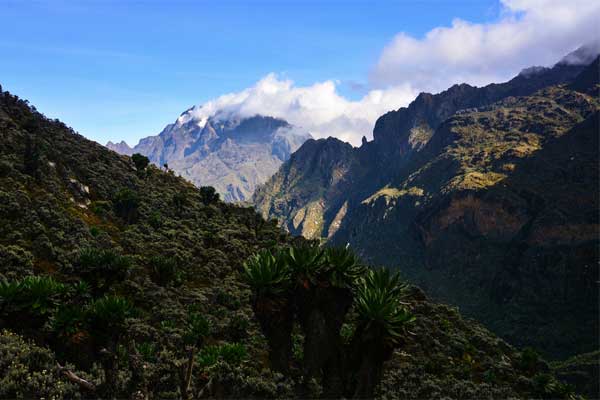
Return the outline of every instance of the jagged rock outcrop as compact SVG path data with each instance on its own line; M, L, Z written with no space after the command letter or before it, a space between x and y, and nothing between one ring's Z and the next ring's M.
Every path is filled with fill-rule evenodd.
M151 162L161 167L167 164L169 168L198 186L213 186L223 197L226 201L245 201L251 197L256 186L266 181L290 155L294 151L306 140L310 138L310 134L292 126L283 120L271 117L257 116L247 118L214 116L204 120L198 120L191 115L192 108L184 113L176 122L167 126L159 135L144 138L132 149L123 142L116 145L109 142L107 147L122 154L140 153L149 157Z

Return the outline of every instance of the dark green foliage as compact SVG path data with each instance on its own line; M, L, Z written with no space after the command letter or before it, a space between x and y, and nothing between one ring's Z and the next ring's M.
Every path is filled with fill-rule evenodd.
M364 325L365 330L383 331L386 335L381 339L395 341L402 337L404 328L406 324L414 321L414 318L402 303L402 299L405 295L407 288L406 284L402 283L398 274L393 274L389 270L381 268L382 269L370 270L366 275L362 283L358 285L356 299L356 308L359 318L359 323Z
M243 276L245 280L259 296L274 295L280 295L288 289L290 282L290 270L282 254L273 255L272 251L264 249L251 257L244 263L244 271Z
M233 365L239 364L247 358L247 349L243 344L239 343L225 343L219 347L219 354L222 359L226 362Z
M208 368L213 366L221 360L231 365L238 365L248 357L245 345L238 343L225 343L221 345L210 345L202 348L197 356L198 365L203 368Z
M106 216L107 214L112 208L111 202L107 201L94 201L90 207L90 208L96 215L101 216Z
M283 256L295 280L296 285L307 287L316 284L321 275L324 271L325 267L324 261L324 251L316 246L310 246L306 246L290 247L286 253Z
M402 302L408 287L400 280L399 276L384 269L366 271L359 259L347 248L323 250L315 246L298 246L274 253L264 250L251 257L244 265L244 277L254 290L253 308L270 345L272 367L286 373L290 361L292 346L292 312L296 315L304 336L302 356L304 380L307 384L314 379L320 379L325 390L324 397L335 397L353 395L361 397L371 397L382 375L383 363L389 359L404 333L404 327L415 319ZM351 337L342 338L341 329L354 299L358 326L353 332ZM297 283L293 288L290 284L290 279Z
M177 211L179 213L183 212L183 209L187 206L189 201L187 196L185 192L180 192L176 193L173 195L172 202L174 207Z
M150 258L149 262L151 269L151 276L154 282L159 285L164 286L179 281L181 277L180 269L177 261L174 257L156 256Z
M189 314L186 325L184 336L184 341L188 344L192 345L197 346L201 345L204 340L208 335L210 331L210 327L209 323L204 316L198 313L193 312Z
M36 136L28 135L27 136L25 151L23 163L24 167L24 172L29 175L37 179L40 179L40 170L42 163L43 145L34 137ZM32 131L34 131L36 127L34 126L29 126L25 129Z
M118 190L113 199L113 202L115 213L120 217L127 223L132 223L136 221L138 216L138 210L140 203L139 195L134 191L127 188Z
M201 368L206 368L210 367L214 365L218 362L220 354L218 346L207 346L201 349L197 356L197 360L198 364Z
M144 361L151 362L155 362L157 358L157 347L155 343L149 342L144 342L136 344L137 351L141 354L140 355L143 357Z
M540 362L540 356L538 352L534 349L530 347L526 347L521 353L518 364L519 368L527 372L533 372L537 369Z
M246 338L248 335L248 329L250 325L250 322L246 316L238 314L235 314L231 319L229 324L227 328L227 333L230 338L235 341L239 341Z
M84 309L79 305L61 305L51 319L51 330L59 337L71 337L86 329L88 321L88 315L85 309Z
M92 333L97 336L100 340L104 341L115 340L121 335L125 325L125 319L135 316L135 310L132 304L127 300L121 297L115 296L105 296L92 302L89 309L89 316Z
M342 288L351 288L355 286L360 278L365 274L365 268L362 264L362 261L357 257L351 249L348 247L330 247L325 249L325 258L326 268L328 272L330 281L334 286Z
M130 258L119 254L111 249L86 248L80 252L77 267L76 273L84 279L90 284L95 295L98 295L107 291L111 286L125 278L128 274L132 264Z
M162 215L158 212L157 213L156 211L151 214L148 222L154 229L158 229L162 225L163 221Z
M0 281L0 302L2 313L18 318L18 314L27 314L37 317L46 317L56 308L60 301L60 298L66 296L68 288L63 284L54 280L52 277L38 276L28 276L19 281L5 282L7 281Z
M200 193L202 200L202 202L206 205L212 204L218 202L219 200L219 195L214 188L215 187L209 186L203 186L201 187L200 188Z
M546 398L550 399L559 398L575 398L573 391L573 387L571 385L560 382L552 375L548 373L540 373L533 376L534 391L533 396L540 398Z
M135 166L137 171L140 172L145 170L149 163L149 159L145 156L141 154L137 153L134 153L131 157L132 160Z

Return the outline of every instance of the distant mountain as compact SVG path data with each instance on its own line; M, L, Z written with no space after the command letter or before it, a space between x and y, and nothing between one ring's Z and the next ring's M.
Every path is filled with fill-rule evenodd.
M135 147L130 148L124 141L117 144L110 142L105 146L121 154L129 155L139 153L148 156L151 162L161 167L165 164L177 173L199 186L214 186L226 201L242 201L250 199L257 185L265 182L279 167L304 141L311 138L310 134L289 124L285 120L263 116L256 116L245 118L230 116L226 118L218 114L207 119L198 119L194 117L194 108L183 113L175 123L169 125L158 135L142 139Z
M129 156L133 154L133 149L124 141L122 141L118 143L114 143L110 141L106 144L106 147L118 153Z
M551 68L528 69L506 83L484 86L456 85L436 95L422 93L407 107L382 115L375 124L373 140L356 149L335 139L307 141L254 196L255 207L265 216L278 218L287 230L312 238L326 238L331 244L350 244L372 262L398 266L405 277L420 285L435 298L458 305L464 313L479 320L515 344L537 346L551 356L560 357L597 349L598 314L597 289L599 235L598 138L598 60L588 66L572 60L590 60L588 52L580 49Z

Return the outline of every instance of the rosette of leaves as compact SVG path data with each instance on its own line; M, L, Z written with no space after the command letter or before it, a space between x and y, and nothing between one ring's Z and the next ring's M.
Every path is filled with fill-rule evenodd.
M105 296L91 303L88 316L92 333L102 340L117 340L124 328L126 319L136 316L136 311L131 303L127 299L117 296Z
M325 261L325 267L327 271L330 283L335 287L344 288L352 288L356 286L358 282L362 279L366 271L366 269L359 258L349 247L331 247L325 249L324 257Z
M323 277L322 275L325 271L325 255L324 250L316 246L299 246L297 247L291 247L281 254L281 258L288 267L297 285L308 288L312 285L316 285Z
M175 283L179 281L181 277L181 274L177 260L173 257L155 256L150 258L149 262L151 267L151 276L153 281L159 285L165 286L171 283Z
M131 265L131 259L118 253L111 249L103 249L89 248L81 251L79 255L78 265L75 272L88 282L96 296L104 293L114 284L125 279L130 271Z
M279 254L275 255L269 250L261 250L246 261L243 266L243 279L251 286L257 297L272 295L276 296L281 295L288 289L290 281L290 271L284 257Z
M406 325L412 323L415 319L402 301L408 288L400 279L399 274L394 274L386 269L369 270L357 289L355 300L355 306L358 316L358 324L353 338L351 362L355 369L355 382L354 397L361 398L373 398L376 387L381 380L384 362L389 360L395 348L400 344Z
M356 293L355 303L360 322L365 330L375 330L381 332L383 341L395 341L402 336L406 324L413 322L415 318L408 310L402 302L409 287L401 281L399 274L391 273L388 269L383 268L368 271Z
M293 324L293 309L290 297L290 270L286 261L285 253L281 251L274 254L269 250L262 250L248 259L244 264L243 275L244 280L250 285L254 293L254 297L252 306L256 317L269 344L271 366L277 371L286 371L289 367L292 346L291 337L291 332Z
M68 292L68 286L48 276L27 276L21 280L9 282L5 281L0 282L0 313L5 316L10 325L16 327L40 327L56 309L63 298L67 296Z

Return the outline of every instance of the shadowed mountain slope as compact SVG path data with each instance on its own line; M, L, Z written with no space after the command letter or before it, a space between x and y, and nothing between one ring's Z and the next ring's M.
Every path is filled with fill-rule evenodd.
M423 287L431 296L459 306L465 314L478 319L512 343L537 346L556 358L597 349L598 314L597 287L593 277L598 275L598 124L598 60L587 66L565 62L566 58L553 67L526 70L509 82L478 88L459 84L437 95L422 94L406 108L385 114L375 123L374 140L350 151L327 152L327 148L344 146L333 139L303 145L255 195L256 207L263 215L278 218L286 229L312 237L325 237L333 244L350 244L375 263L397 266L406 277ZM310 160L317 158L322 166L321 179L315 178ZM301 222L309 215L309 230Z

